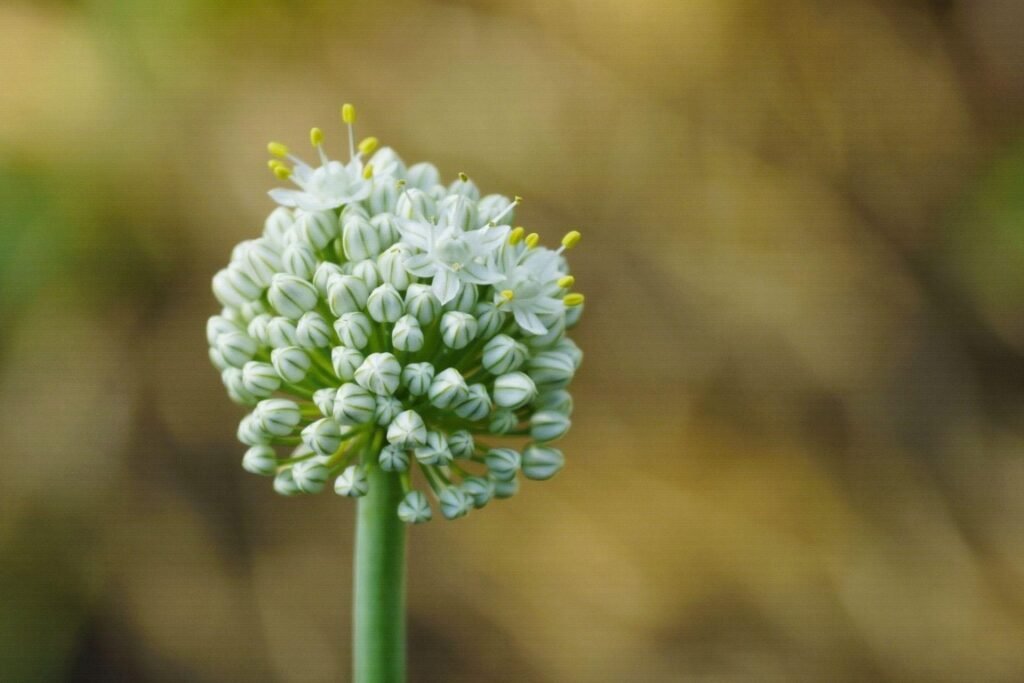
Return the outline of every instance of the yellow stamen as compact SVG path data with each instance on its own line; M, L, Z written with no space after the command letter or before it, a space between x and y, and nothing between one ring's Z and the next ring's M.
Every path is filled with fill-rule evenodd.
M270 159L267 163L269 169L273 171L277 166L282 165L282 162L279 161L275 159Z
M528 249L532 249L536 247L539 243L540 238L537 233L531 233L525 237L525 243Z
M558 287L565 289L570 288L574 285L575 281L574 277L570 275L571 276L565 276L559 279L557 282Z
M406 179L401 179L397 181L396 185L398 189L400 189L404 188L407 183Z
M284 144L277 142L271 142L267 144L267 149L270 154L279 157L285 157L288 153L288 148Z
M458 176L461 181L466 183L469 179L469 178L467 174L463 172L459 172Z
M581 239L581 232L574 230L567 233L562 240L562 245L567 249L571 249L579 243Z
M520 196L515 196L513 202L514 205L518 205L522 203L524 199Z
M354 106L351 104L347 103L343 105L341 112L341 117L343 122L350 125L354 123L356 119L356 114Z
M377 149L379 142L376 137L367 137L358 144L358 148L361 153L367 156L371 154Z
M291 169L284 165L280 163L272 169L275 176L282 180L284 180L290 177L292 173Z
M372 164L367 164L363 170L362 175L364 179L370 179L373 175L374 168Z
M566 295L563 299L564 304L569 307L573 307L581 305L584 303L584 295L580 293L573 293Z
M525 231L523 227L515 227L509 234L508 240L510 245L515 245L522 241L525 234Z
M324 137L322 130L316 127L313 127L310 132L310 139L312 146L319 147L323 143Z
M514 299L514 291L506 289L500 292L501 296L506 300L504 301L510 301Z

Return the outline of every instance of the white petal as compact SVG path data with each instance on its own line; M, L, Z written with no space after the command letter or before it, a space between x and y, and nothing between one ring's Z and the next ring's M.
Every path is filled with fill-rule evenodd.
M398 227L404 241L411 246L422 251L429 251L431 242L431 234L434 227L424 222L405 219L399 219Z
M428 254L417 254L407 258L404 264L407 271L411 274L417 277L430 277L434 275L437 270L437 265L435 259Z
M479 263L471 262L464 265L459 274L460 279L465 282L470 282L476 284L493 284L502 280L504 276L500 273L491 265Z
M522 329L527 332L538 335L546 334L548 330L543 324L537 315L531 311L519 308L514 311L515 320Z
M455 273L449 268L441 266L437 268L432 284L432 291L442 305L447 303L456 297L459 291L461 284Z
M282 188L274 188L267 193L274 201L283 206L292 207L298 206L298 197L306 193L297 190Z
M501 226L490 226L471 232L476 247L480 250L489 254L501 247L506 240L510 230L510 226L505 225Z

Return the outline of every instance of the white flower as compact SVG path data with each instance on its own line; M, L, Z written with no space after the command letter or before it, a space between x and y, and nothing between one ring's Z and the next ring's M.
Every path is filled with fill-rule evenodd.
M537 335L544 334L549 330L541 318L560 314L565 308L558 282L565 274L560 268L560 257L558 253L542 247L531 247L524 243L505 245L498 254L493 267L503 276L493 282L496 303L505 302L504 307L514 315L516 322L523 331Z

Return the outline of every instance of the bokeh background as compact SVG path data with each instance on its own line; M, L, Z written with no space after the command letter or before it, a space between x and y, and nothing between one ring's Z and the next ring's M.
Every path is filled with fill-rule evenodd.
M1024 16L1024 4L1010 0L854 1L814 0L539 0L355 3L2 0L0 12L0 681L333 682L347 677L353 505L333 496L285 500L239 467L238 418L206 356L204 321L216 308L208 283L235 243L256 233L270 207L264 145L272 137L299 146L313 124L339 139L338 105L351 100L360 108L359 133L376 135L410 161L433 160L447 177L467 170L485 191L526 196L518 220L551 240L575 226L586 235L572 262L589 308L575 337L585 350L567 468L559 477L456 523L434 522L411 532L410 665L413 682L1024 681Z

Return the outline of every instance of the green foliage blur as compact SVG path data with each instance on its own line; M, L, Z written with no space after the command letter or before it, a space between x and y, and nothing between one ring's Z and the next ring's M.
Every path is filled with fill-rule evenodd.
M410 559L410 669L415 682L1024 681L1024 40L1024 4L996 0L779 0L472 0L368 2L6 1L0 5L0 488L0 682L344 681L348 669L353 504L334 496L284 500L239 467L238 418L205 354L204 320L217 309L208 284L237 241L256 235L271 208L264 144L275 138L299 148L314 124L340 145L339 104L357 103L360 135L376 135L410 161L433 160L447 177L466 170L484 191L526 197L519 219L551 243L571 227L585 234L572 263L589 308L576 338L585 353L563 474L459 522L434 522L412 532Z

